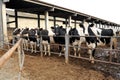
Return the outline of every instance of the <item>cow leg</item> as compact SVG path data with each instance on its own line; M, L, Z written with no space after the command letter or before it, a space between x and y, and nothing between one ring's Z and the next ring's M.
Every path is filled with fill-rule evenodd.
M117 38L112 38L113 46L112 44L112 49L117 49ZM115 52L115 58L117 58L117 54Z
M88 52L90 56L89 56L91 63L94 63L94 57L96 44L94 43L90 43L92 44L87 45L89 49Z
M72 43L74 52L74 56L78 55L77 54L76 51L77 53L76 45L78 45L76 41Z
M36 45L37 47L36 41L34 46L35 48L35 54L37 52L36 49Z
M61 56L62 55L61 50L62 50L62 46L59 46L59 56Z
M27 51L27 43L28 43L26 39L25 40L25 48Z
M30 42L31 51L33 54L33 42Z
M94 61L95 49L93 49L92 52L92 56L91 63L94 63Z
M48 49L49 57L51 55L50 48L50 44L48 44Z
M76 56L76 52L77 50L75 46L74 46L73 50L74 48L74 56Z
M78 49L78 56L81 57L80 51L82 50L79 48Z
M29 42L28 44L29 41L27 39L27 43L26 46L28 52L28 48Z
M81 42L79 45L78 43L78 56L81 57L80 50L81 52L81 47L80 49L81 46Z
M45 55L47 55L46 49L47 51L47 45L45 44L43 44L44 46Z

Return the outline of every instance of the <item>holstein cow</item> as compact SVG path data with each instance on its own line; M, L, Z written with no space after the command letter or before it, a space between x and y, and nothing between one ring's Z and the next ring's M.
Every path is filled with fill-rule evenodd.
M77 52L77 48L74 46L78 46L78 54L80 58L80 51L81 47L80 49L82 43L85 43L86 41L84 36L86 35L83 33L83 29L81 27L77 27L73 28L67 27L67 34L71 35L70 36L70 43L73 47L74 51L74 56L76 56Z
M56 43L60 44L64 44L65 46L65 34L66 34L70 35L69 44L73 46L74 52L75 57L77 53L77 50L75 46L76 46L80 47L78 49L78 54L80 58L80 48L82 43L86 42L85 39L86 38L82 36L85 36L83 32L83 29L79 27L71 28L72 27L67 27L67 29L66 29L61 26L62 27L56 27L58 28L54 29L55 37L54 38ZM61 48L61 46L59 47L60 55L61 55L62 46Z
M115 49L117 46L117 39L113 37L114 38L110 38L113 36L115 36L114 32L115 33L112 29L103 29L97 28L93 25L95 24L90 24L87 22L83 22L83 24L79 24L81 25L79 26L83 28L83 31L86 36L85 39L86 37L86 42L89 49L88 52L90 55L91 64L92 63L94 63L94 59L95 49L97 46L104 46L111 43L112 45L112 49ZM101 37L102 36L112 36L110 37ZM94 36L96 37L93 37Z
M65 44L65 38L63 36L65 35L66 31L63 27L62 29L62 25L61 27L51 27L51 28L47 30L41 29L39 33L41 34L38 34L42 37L42 41L41 42L43 45L45 53L46 56L47 54L46 50L47 52L47 47L48 49L49 57L51 55L50 50L50 43L56 43L61 44ZM61 54L62 47L60 46L59 46L60 56Z
M23 49L24 47L27 51L28 49L28 36L29 28L24 28L26 29L22 29L20 33L20 35L23 39Z
M67 29L66 29L61 26L56 26L58 27L51 27L50 29L46 30L40 30L40 35L44 35L42 37L42 43L44 46L45 52L45 56L47 54L46 49L46 48L45 44L49 45L47 46L48 48L49 55L51 55L50 52L50 43L55 43L65 45L65 34L66 34L70 35L70 39L69 44L73 45L75 53L74 51L74 55L76 56L77 51L75 47L76 46L80 47L82 43L86 42L85 39L85 37L79 37L81 36L85 36L83 32L83 28L78 27L76 28L67 27ZM61 56L62 48L62 46L59 46L59 54L60 52L59 56ZM80 51L80 48L78 48L78 52L79 50ZM80 56L80 52L79 52L79 56Z
M13 41L12 42L13 44L17 42L18 38L19 36L20 38L20 32L21 32L20 28L16 28L13 32L12 35L13 33Z
M58 26L60 27L56 27L52 28L52 29L55 34L53 37L55 42L55 43L60 44L62 44L60 45L59 46L59 52L60 54L59 55L60 57L62 52L63 46L61 46L61 45L65 45L65 39L66 29L62 27L64 26ZM64 49L65 51L65 48Z
M28 36L30 44L31 50L32 48L31 53L32 51L33 53L34 49L36 54L37 41L37 29L30 29L28 32Z

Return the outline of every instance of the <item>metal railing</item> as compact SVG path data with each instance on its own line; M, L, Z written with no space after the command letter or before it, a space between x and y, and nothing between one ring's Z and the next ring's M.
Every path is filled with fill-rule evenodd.
M80 48L85 49L89 49L91 48L81 46L79 47L73 46L70 44L69 43L69 38L72 37L87 37L85 36L71 36L67 34L64 36L58 36L61 37L65 37L65 45L58 44L58 45L63 46L65 46L66 50L65 48L65 54L63 54L65 57L65 62L68 63L69 61L69 57L78 58L82 59L87 60L89 61L90 59L86 57L81 56L81 57L76 56L72 55L69 54L69 48L72 47ZM110 57L109 55L109 60L107 61L96 59L93 61L99 62L112 64L116 65L120 65L120 63L116 62L113 62L112 59L112 51L113 51L117 52L114 54L119 54L120 50L118 49L112 49L112 44L113 44L111 40L109 49L107 48L108 49L104 48L105 49L101 48L96 47L98 48L94 48L97 50L102 49L106 51L107 51L111 52L109 53ZM120 38L120 36L96 36L99 37L105 37L103 38L107 37L105 38L111 38L112 41L112 38ZM45 51L42 50L42 46L40 50L42 57L43 55L42 51L43 52ZM51 52L52 54L56 54L56 52ZM89 37L97 37L95 36L86 36ZM57 45L55 44L49 44L52 45ZM39 39L42 41L42 38ZM41 35L44 36L46 35Z
M22 44L22 38L20 38L15 45L11 48L2 56L1 55L0 62L0 68L7 62L16 50L17 48L18 52L19 64L19 71L18 80L22 79L21 78L21 72L23 67L25 55L24 54L23 48L21 42Z

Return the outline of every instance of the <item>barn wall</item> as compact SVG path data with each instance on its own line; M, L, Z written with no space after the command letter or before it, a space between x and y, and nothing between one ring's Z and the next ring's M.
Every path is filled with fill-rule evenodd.
M35 14L26 13L22 12L18 12L18 16L24 16L22 17L18 17L18 27L21 28L29 27L30 28L37 28L38 26L37 15ZM55 24L58 24L60 27L62 25L65 29L65 23L64 25L62 21L66 21L65 20L64 18L60 18L56 17L56 20L59 20L55 22L57 23ZM14 16L9 16L8 22L13 21L15 21L14 15L14 11L7 11L8 16L9 15L13 15ZM41 20L40 21L40 26L41 28L45 28L45 19L44 21L45 17L44 15L40 15ZM49 28L54 25L53 18L54 17L49 16L49 24L48 28ZM12 23L8 24L8 27L14 28L15 27L15 23ZM72 26L74 26L74 23L72 23ZM74 22L74 20L71 21ZM29 18L24 18L27 17Z

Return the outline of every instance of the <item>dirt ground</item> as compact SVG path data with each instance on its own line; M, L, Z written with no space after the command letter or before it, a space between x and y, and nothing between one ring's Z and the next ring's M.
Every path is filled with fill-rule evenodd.
M103 72L92 69L90 66L92 66L92 64L86 61L85 61L78 59L74 59L70 58L70 60L69 64L66 64L64 61L64 57L58 57L58 55L53 55L49 57L46 56L42 57L38 55L34 56L29 55L25 55L25 63L23 68L21 80L115 80L114 78L109 75L106 76ZM0 80L17 80L18 78L19 69L18 62L18 56L15 52L14 54L7 63L2 66L2 68L0 68ZM5 52L5 51L0 50L0 56L2 56Z

